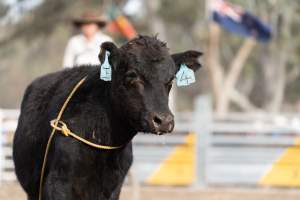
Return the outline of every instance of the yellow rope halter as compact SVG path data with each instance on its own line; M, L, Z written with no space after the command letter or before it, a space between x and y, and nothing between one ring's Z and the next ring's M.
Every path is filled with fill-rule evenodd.
M95 148L102 149L110 150L115 149L121 148L123 146L109 146L96 144L89 141L77 135L71 131L70 130L65 123L59 120L58 123L56 119L55 119L50 122L50 125L55 129L62 132L62 134L66 136L66 137L71 136L76 139L86 144ZM60 127L58 126L61 125Z
M40 177L39 190L39 200L42 200L42 192L43 182L48 153L51 145L51 142L56 131L60 131L65 137L71 136L76 139L86 144L95 148L109 150L121 148L123 146L109 146L96 144L89 141L77 135L70 130L64 122L60 120L64 111L72 97L78 89L84 82L87 78L85 77L79 81L75 86L65 101L56 118L56 119L50 121L50 124L53 129L48 139L44 156L43 161Z

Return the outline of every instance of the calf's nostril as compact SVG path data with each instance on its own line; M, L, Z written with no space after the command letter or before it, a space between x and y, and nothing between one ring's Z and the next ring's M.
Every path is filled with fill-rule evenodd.
M171 122L169 123L168 132L172 132L174 128L174 122Z
M162 119L157 116L154 116L153 121L156 125L161 125L162 123Z
M167 114L156 114L152 115L152 123L154 127L157 131L161 131L166 133L167 132L171 132L173 130L174 126L174 120L173 115Z

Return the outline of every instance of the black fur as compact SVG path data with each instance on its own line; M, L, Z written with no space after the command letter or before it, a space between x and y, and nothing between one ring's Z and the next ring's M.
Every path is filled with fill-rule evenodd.
M51 129L49 122L56 117L63 103L77 82L87 75L87 79L75 94L68 105L63 115L62 119L72 131L94 143L113 146L124 145L122 149L112 150L99 150L84 144L72 138L57 133L52 142L47 162L43 186L43 200L118 200L124 178L132 162L132 149L131 140L139 130L155 133L169 131L164 125L158 128L153 126L153 118L158 112L170 118L172 115L168 107L168 95L170 82L178 69L180 56L171 57L168 52L166 45L155 38L145 36L141 36L131 41L120 48L109 42L103 44L99 59L103 61L103 52L110 51L109 61L113 67L112 82L105 82L99 79L99 66L85 66L61 71L36 79L26 90L21 107L21 113L14 140L13 153L17 177L28 196L28 200L37 200L41 167L46 145ZM193 53L190 60L185 55L186 64L199 65ZM169 120L167 126L174 122Z

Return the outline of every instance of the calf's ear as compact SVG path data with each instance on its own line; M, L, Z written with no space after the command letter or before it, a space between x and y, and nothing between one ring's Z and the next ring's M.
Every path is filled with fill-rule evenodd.
M109 56L108 59L109 63L115 71L120 61L120 53L118 48L114 43L110 42L105 42L101 44L101 47L100 52L98 56L100 63L103 63L105 59L105 54L107 50L109 52Z
M177 71L178 71L181 65L184 64L186 65L195 72L196 71L202 66L199 61L200 56L204 54L203 53L198 51L190 50L188 51L187 51L180 53L173 54L171 55L177 67Z

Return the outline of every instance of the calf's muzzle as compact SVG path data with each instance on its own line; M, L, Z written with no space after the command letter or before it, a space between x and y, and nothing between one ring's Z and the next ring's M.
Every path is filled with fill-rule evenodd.
M151 125L154 130L155 133L160 135L161 134L165 133L169 133L173 131L174 127L174 116L170 113L160 113L154 112L150 114L149 124Z

